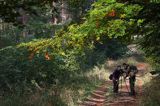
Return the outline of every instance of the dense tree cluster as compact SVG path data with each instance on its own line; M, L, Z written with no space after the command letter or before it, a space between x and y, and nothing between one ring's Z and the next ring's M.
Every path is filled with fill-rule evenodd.
M64 2L66 6L68 3L69 7L67 9L71 11L80 12L78 11L83 11L88 7L86 6L90 7L89 6L94 0L89 1L85 0L3 0L1 1L0 2L0 15L1 19L2 19L6 22L12 22L16 25L21 24L17 19L17 17L18 17L25 13L26 14L32 15L36 15L36 16L40 15L39 11L38 11L39 9L44 10L48 9L46 7L46 6L50 7L50 9L52 12L53 17L56 14L61 14L58 11L59 8L61 8L61 6Z

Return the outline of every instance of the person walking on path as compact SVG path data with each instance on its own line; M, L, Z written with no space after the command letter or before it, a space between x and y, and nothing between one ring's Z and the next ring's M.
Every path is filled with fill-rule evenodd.
M113 83L113 91L114 93L118 93L119 87L119 79L122 73L122 71L121 66L117 66L116 68L111 75L113 77L109 79L112 79Z
M134 97L135 93L135 87L136 75L138 71L136 66L132 65L131 65L129 69L128 76L129 74L129 78L130 90L130 95L133 95Z
M130 95L133 96L135 95L135 87L136 75L138 71L136 66L132 65L129 65L125 63L123 63L123 71L127 74L125 75L124 76L125 80L127 76L128 78L129 76L130 93Z

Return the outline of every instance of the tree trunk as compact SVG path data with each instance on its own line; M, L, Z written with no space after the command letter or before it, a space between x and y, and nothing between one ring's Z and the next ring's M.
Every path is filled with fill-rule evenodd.
M70 14L69 7L67 1L68 0L62 0L62 6L61 13L62 23L64 23L70 18Z

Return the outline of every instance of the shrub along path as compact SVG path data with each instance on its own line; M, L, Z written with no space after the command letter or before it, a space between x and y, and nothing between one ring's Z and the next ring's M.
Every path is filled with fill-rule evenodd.
M112 81L107 81L96 89L95 91L92 91L90 97L86 98L83 102L79 102L79 106L139 106L141 95L142 97L143 91L142 86L143 86L146 74L148 71L150 67L149 68L149 64L146 63L141 61L138 61L136 64L137 67L139 71L136 78L136 92L137 92L136 96L129 96L129 81L127 78L125 82L123 78L122 81L122 85L120 79L119 89L119 93L117 94L113 94L112 91ZM140 56L141 55L134 55L130 57L129 56L128 60L133 59L134 59L134 63Z

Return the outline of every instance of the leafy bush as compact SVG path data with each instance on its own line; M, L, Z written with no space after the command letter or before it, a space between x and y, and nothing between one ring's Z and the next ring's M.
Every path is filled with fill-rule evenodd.
M37 45L35 46L36 48L33 47L36 42L32 43L26 44L23 45L23 44L16 47L10 47L2 49L0 53L1 55L1 59L0 57L1 63L0 67L1 69L1 87L5 88L5 86L6 86L11 89L10 87L15 88L18 85L20 85L23 83L31 83L35 84L38 83L38 84L46 82L48 84L54 83L55 81L55 79L62 79L58 77L63 77L63 79L64 81L67 76L68 76L67 72L72 72L73 70L77 70L77 68L70 66L70 58L65 58L68 56L59 55L53 52L47 50L42 48L46 45ZM41 42L38 43L42 44L46 43L50 43L49 40L45 40ZM31 51L34 50L37 48L38 48L42 49L38 51ZM13 85L13 87L9 84L17 84L15 85ZM28 49L32 49L33 50L28 50ZM31 44L32 46L29 45ZM63 76L61 75L64 74ZM48 55L48 59L47 57Z
M146 85L145 86L144 97L143 95L142 101L142 105L145 106L159 106L160 104L159 98L160 96L159 88L160 86L159 82L160 80L159 76L153 79Z

